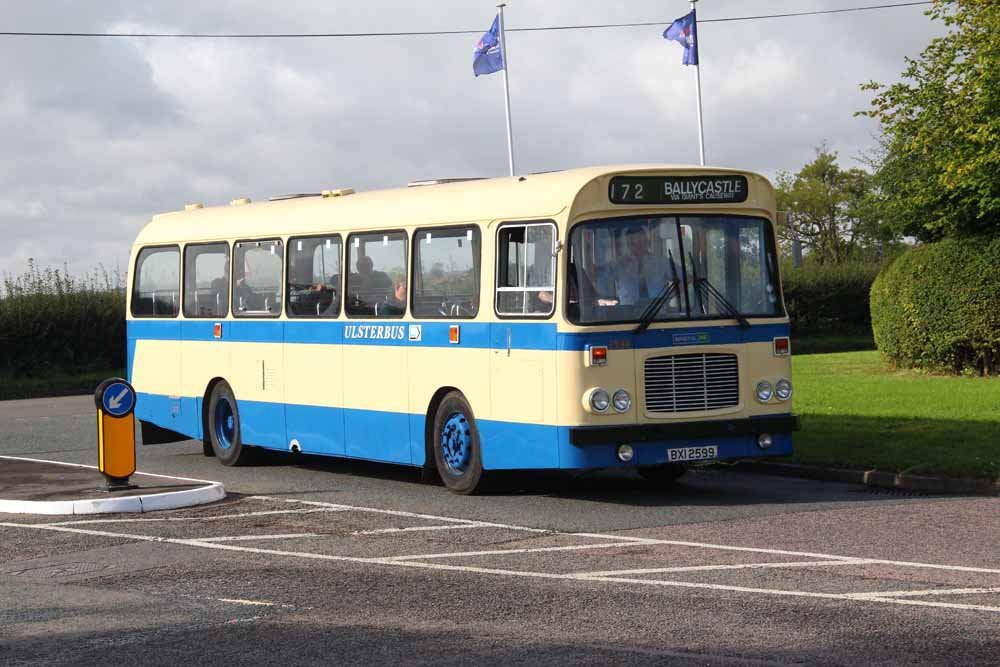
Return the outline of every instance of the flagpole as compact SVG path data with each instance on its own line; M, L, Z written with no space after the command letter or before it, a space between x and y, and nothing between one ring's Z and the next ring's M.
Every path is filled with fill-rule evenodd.
M509 166L509 174L512 178L515 174L515 168L511 120L508 70L509 66L508 53L505 41L504 16L503 8L505 7L505 3L501 3L496 5L498 9L501 53L503 60L503 77L505 98L506 120Z
M694 14L694 27L696 39L695 43L698 55L698 61L695 65L697 96L697 104L700 162L701 166L705 166L706 162L705 157L705 152L703 126L701 86L700 77L700 41L697 37L697 27L696 4L698 0L690 0L691 9Z

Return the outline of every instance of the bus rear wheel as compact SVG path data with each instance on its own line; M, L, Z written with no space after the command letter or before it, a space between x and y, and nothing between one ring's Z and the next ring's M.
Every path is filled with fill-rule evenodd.
M484 476L478 430L469 404L461 393L453 391L447 394L438 407L435 417L433 435L433 449L436 467L441 479L448 490L457 494L470 495L474 493L481 487Z
M687 469L685 465L672 463L654 465L638 466L637 470L640 476L646 480L656 484L669 485L684 475Z
M253 452L250 447L243 445L241 439L238 407L232 388L223 380L214 386L209 399L208 408L208 424L211 447L216 457L223 465L230 466L246 465L251 462Z

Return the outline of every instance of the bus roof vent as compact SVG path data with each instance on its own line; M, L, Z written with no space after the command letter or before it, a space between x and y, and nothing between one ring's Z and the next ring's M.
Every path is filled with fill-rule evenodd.
M325 190L321 192L321 196L325 198L340 197L355 194L355 190L352 188L342 188L338 189Z
M229 205L234 206L245 205L251 203L251 199L246 197L241 197L230 201Z
M454 177L452 178L443 178L414 181L407 183L407 187L418 187L442 184L452 183L481 180L485 180L485 177Z
M190 203L185 205L184 210L189 211L196 210L204 208L203 204L199 202L194 203Z
M292 194L288 194L276 196L269 199L271 202L313 197L317 197L321 196L321 193L294 193Z

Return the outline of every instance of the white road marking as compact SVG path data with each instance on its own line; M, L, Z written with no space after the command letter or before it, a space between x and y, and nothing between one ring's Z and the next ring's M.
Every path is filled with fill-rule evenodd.
M467 529L486 527L491 527L485 524L473 523L468 524L457 524L392 528L353 531L350 535L360 536L388 534L392 534L404 532L416 532L446 530Z
M944 589L908 590L851 593L846 595L855 599L875 599L905 597L916 597L950 595L968 595L1000 593L1000 587L982 587L978 588Z
M216 601L237 604L251 606L265 606L270 607L277 606L276 603L264 601L258 601L242 599L211 598Z
M905 567L935 569L960 572L971 572L991 574L1000 574L1000 569L891 560L810 552L727 545L608 534L583 532L566 533L554 530L491 522L481 522L465 519L374 508L322 502L261 496L251 496L252 499L267 500L289 503L298 503L353 511L377 513L400 516L414 517L445 522L469 524L478 523L483 526L547 534L633 542L640 545L667 545L708 549L835 560L864 561L864 564L875 564Z
M571 551L636 546L633 542L618 542L616 543L602 543L574 545L497 550L489 550L408 555L380 558L379 562L393 562L447 558L504 555L547 552Z
M708 571L751 569L810 568L814 567L864 564L868 562L860 558L855 560L824 560L753 563L669 567L625 570L581 572L576 574L589 577L605 577L646 574Z
M298 533L296 534L270 534L252 535L230 536L225 536L202 538L191 538L195 541L204 542L243 541L271 540L278 539L292 539L314 537L321 536L321 534L315 533Z
M411 518L417 518L448 523L464 524L465 525L474 524L480 527L490 527L537 533L556 533L557 531L498 523L456 518L394 510L389 510L378 508L355 506L317 501L281 498L266 496L250 496L249 498L255 500L266 500L276 502L293 503L338 509L344 511L354 511L372 513Z
M141 518L98 519L55 522L48 523L47 525L60 526L84 525L91 524L164 522L216 521L231 519L272 515L293 514L305 514L327 512L341 512L346 510L327 508L315 508L313 509L263 511L213 516Z
M584 575L522 571L422 562L410 560L401 561L388 558L367 558L275 550L196 540L143 535L134 535L65 526L0 522L0 527L5 527L55 531L183 545L228 551L327 561L345 562L473 573L523 578L584 581L598 583L623 583L648 586L658 586L699 589L778 596L816 598L855 602L873 602L877 603L992 612L1000 614L1000 606L959 604L888 597L858 598L850 594L820 593L805 591L758 588L654 579L634 579L622 577L596 577Z

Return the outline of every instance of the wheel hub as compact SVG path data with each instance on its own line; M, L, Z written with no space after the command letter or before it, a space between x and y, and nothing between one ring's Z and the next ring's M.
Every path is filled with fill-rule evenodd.
M450 471L459 475L467 470L470 462L472 449L472 440L471 429L467 419L462 413L455 412L446 420L441 433L441 449L445 463Z
M225 399L220 399L216 405L215 412L215 433L219 446L223 449L227 449L232 446L235 435L235 416L231 405L229 401Z

